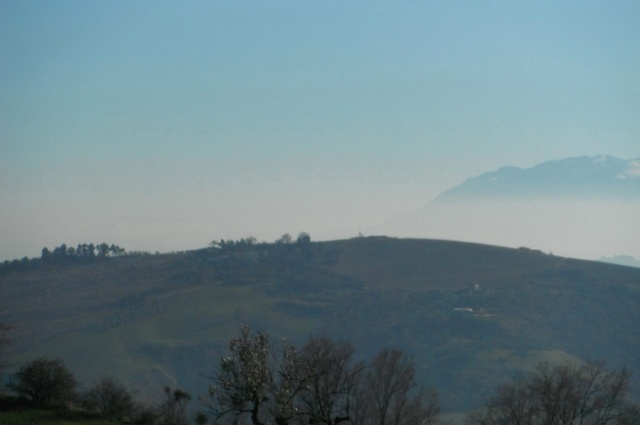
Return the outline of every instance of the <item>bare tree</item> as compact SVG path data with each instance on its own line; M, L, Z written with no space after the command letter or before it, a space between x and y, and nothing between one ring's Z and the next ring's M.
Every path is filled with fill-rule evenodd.
M439 405L437 395L432 391L426 392L416 383L415 368L412 361L404 356L399 349L382 350L374 359L369 366L363 382L362 389L359 394L358 413L355 421L356 425L433 425L439 412Z
M634 404L628 403L623 409L620 415L616 425L635 425L640 424L640 406Z
M630 411L625 404L625 398L628 387L630 374L625 369L609 370L603 362L589 362L582 365L566 364L551 366L546 363L539 365L535 372L524 378L499 387L494 395L482 410L468 414L467 423L473 425L488 425L507 424L530 425L546 424L559 425L575 425L580 424L599 425L618 424L626 412Z
M470 412L467 416L467 424L472 425L490 425L507 424L522 425L533 424L532 418L535 413L535 406L529 401L529 391L526 383L515 379L512 383L499 386L496 390L494 396L490 399L482 410Z
M121 384L111 378L105 377L96 382L91 388L81 395L81 401L84 407L90 410L99 411L103 416L121 421L132 418L136 410L136 406L133 395Z
M335 425L343 421L350 420L351 409L358 387L358 383L364 364L353 362L354 349L349 343L334 341L327 337L314 337L309 340L301 350L301 355L303 360L306 388L300 395L299 402L301 411L307 416L310 424L321 423L327 425Z
M425 392L416 384L414 365L397 350L384 351L378 355L365 375L365 363L354 360L354 349L351 344L326 337L312 337L300 349L285 343L280 350L274 349L265 333L258 333L254 336L246 325L238 338L230 340L230 356L222 359L208 392L203 400L215 422L237 424L250 421L254 425L336 425L348 422L357 425L432 425L438 411L438 403L434 393Z

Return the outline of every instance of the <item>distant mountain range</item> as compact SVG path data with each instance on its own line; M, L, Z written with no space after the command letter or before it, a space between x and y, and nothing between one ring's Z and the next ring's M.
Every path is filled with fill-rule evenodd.
M611 156L600 155L592 157L583 156L543 162L531 168L505 167L468 179L463 183L440 194L433 202L491 200L513 200L557 198L640 200L640 158L625 160Z

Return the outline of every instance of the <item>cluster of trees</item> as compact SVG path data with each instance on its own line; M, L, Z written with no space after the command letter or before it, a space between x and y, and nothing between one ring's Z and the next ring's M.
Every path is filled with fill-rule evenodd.
M482 409L470 413L467 417L467 425L501 425L505 424L528 425L609 425L640 425L640 408L626 399L630 374L625 369L609 370L603 362L588 362L582 365L570 364L561 364L553 366L546 363L540 364L533 373L498 387Z
M193 419L187 410L191 397L186 391L165 387L161 401L154 405L139 402L124 386L111 378L105 377L96 382L84 391L77 391L77 382L73 374L60 359L50 359L43 357L23 365L8 384L8 388L37 408L59 408L74 404L87 411L96 413L105 418L143 425L188 425ZM203 424L207 421L205 417L195 417L196 422Z
M210 245L215 248L221 249L222 251L233 250L241 250L247 248L254 247L257 243L257 239L254 237L249 237L247 238L243 238L239 240L235 241L230 239L226 240L222 239L218 242L219 241L212 241Z
M67 245L63 244L50 251L46 246L42 250L41 259L46 261L49 260L55 260L69 258L84 258L105 257L125 255L126 250L114 244L109 245L103 242L103 243L94 245L93 243L87 244L86 243L78 244L75 248L71 246L67 247Z
M425 390L417 384L413 362L397 350L382 350L369 364L355 359L354 349L350 344L325 337L312 337L300 348L286 343L279 349L275 349L268 334L259 332L254 335L249 327L244 326L239 337L230 340L230 356L222 359L209 387L208 394L201 399L216 423L235 424L249 420L254 425L275 425L314 424L335 425L349 422L356 425L434 425L439 410L437 396L434 392Z
M208 392L200 397L205 413L189 414L190 394L178 389L164 388L162 399L153 405L138 402L124 386L110 378L102 378L85 390L78 392L76 379L60 359L41 358L25 364L13 375L8 387L38 408L66 406L73 403L83 409L117 421L145 425L186 425L193 422L203 425L211 419L215 424L292 425L435 425L439 411L437 393L423 389L417 382L413 361L396 349L381 350L370 362L358 361L354 355L355 350L349 343L324 337L312 337L299 348L285 342L276 349L269 335L261 332L254 333L245 325L237 337L230 340L229 355L221 359L212 377ZM467 414L466 425L636 425L640 423L640 407L627 399L630 374L624 369L608 369L603 362L588 362L583 364L565 363L553 366L543 363L535 371L498 387L483 407Z
M439 410L437 393L423 389L417 382L413 362L396 349L382 350L368 363L355 360L352 345L325 337L312 337L299 349L286 343L278 350L274 349L266 333L253 334L248 327L243 327L240 337L230 340L230 355L221 360L204 401L216 423L227 424L250 423L254 425L337 425L341 423L356 425L431 425L436 423ZM582 364L564 363L553 366L546 363L540 364L535 371L498 387L483 407L467 414L466 425L640 425L640 407L628 400L630 373L623 368L610 370L603 362L587 362Z
M258 246L266 246L266 243L258 243L256 237L248 237L246 238L242 238L236 241L230 239L226 240L222 239L219 241L213 241L209 244L214 248L220 249L223 251L228 251L241 250ZM290 234L286 233L274 242L277 245L290 245L294 243L299 246L307 246L311 244L311 238L309 234L305 232L301 232L294 241L293 237Z
M307 245L311 243L311 239L309 234L305 232L300 232L294 242L298 245ZM289 244L293 243L293 239L290 234L286 233L276 240L276 244Z
M29 258L25 256L22 259L6 260L0 264L0 273L14 271L35 269L45 263L50 263L69 262L73 260L81 260L119 256L126 255L125 249L113 244L102 243L98 244L89 243L91 244L82 243L74 247L63 244L50 250L47 246L42 249L40 258Z
M302 231L295 240L290 234L285 234L273 243L259 242L253 237L243 238L237 241L229 240L214 241L209 244L212 248L211 253L220 260L225 260L227 269L222 272L229 272L235 265L243 268L241 274L262 269L262 267L279 269L308 267L316 260L322 260L327 256L321 244L313 244L308 233ZM247 268L247 264L232 264L234 260L246 261L250 260L255 263ZM234 279L238 278L238 270L234 269Z

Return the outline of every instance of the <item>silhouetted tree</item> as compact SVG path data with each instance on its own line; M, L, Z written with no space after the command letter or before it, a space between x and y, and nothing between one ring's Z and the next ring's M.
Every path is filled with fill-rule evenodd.
M76 250L76 256L86 258L91 258L95 257L95 245L91 243L92 244L88 244L84 243L86 244L79 244Z
M63 404L73 399L76 381L73 375L64 364L61 359L49 359L45 357L35 360L22 366L16 374L12 377L12 381L8 385L9 388L21 395L28 397L36 406L41 407Z
M305 232L301 232L298 236L296 240L296 242L299 246L303 247L307 246L311 243L311 239L309 234Z
M268 334L258 333L253 336L248 326L241 328L241 336L230 341L230 356L223 358L212 380L208 393L203 399L216 423L226 423L239 424L247 417L253 425L335 425L349 421L356 424L393 425L431 425L438 411L437 399L434 394L423 392L415 382L415 374L412 363L395 350L382 352L372 364L364 380L365 363L354 360L354 349L349 343L333 340L327 337L313 337L299 350L287 343L279 352L272 347ZM382 389L375 393L368 385L379 385ZM378 421L382 414L385 420Z
M41 259L47 261L67 259L77 259L79 258L86 259L97 257L117 256L126 254L126 250L114 244L109 245L104 242L96 245L92 243L88 244L87 243L79 244L75 247L67 247L66 244L56 247L51 251L46 247L42 249Z
M67 255L67 248L66 244L62 244L61 246L54 248L53 252L53 256L57 259L65 258Z
M103 242L103 243L100 244L96 246L96 247L98 254L99 257L104 257L108 256L110 251L109 246L109 245Z
M120 255L124 255L126 251L125 250L125 249L118 246L114 244L112 244L109 249L111 253L111 255L115 256Z
M11 328L10 326L4 323L0 322L0 373L1 373L5 365L3 356L5 348L9 345L10 341L8 337L8 334Z
M303 347L301 351L302 362L305 374L304 379L306 390L300 393L300 400L301 410L309 419L310 424L321 423L327 425L334 425L343 421L350 420L351 409L358 386L358 380L363 369L363 363L353 361L354 347L349 343L335 341L327 337L313 337Z
M631 403L627 403L620 413L616 423L616 425L636 425L640 424L640 406Z

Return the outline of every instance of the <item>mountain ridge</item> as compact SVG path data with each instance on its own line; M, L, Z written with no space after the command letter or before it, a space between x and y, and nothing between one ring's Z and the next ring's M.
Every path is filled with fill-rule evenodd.
M633 200L640 200L640 158L625 160L606 155L571 157L543 162L528 168L504 166L495 171L486 172L466 180L461 184L444 191L430 202L434 203L461 201L518 199L571 198Z

